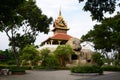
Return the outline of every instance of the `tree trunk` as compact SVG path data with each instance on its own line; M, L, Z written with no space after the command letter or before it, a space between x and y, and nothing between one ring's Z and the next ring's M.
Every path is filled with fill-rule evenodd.
M12 37L9 36L11 35L9 35L7 30L4 30L6 34L11 42L12 50L13 48L13 53L15 58L16 64L19 68L20 65L19 58L18 52L17 54L15 43L16 45L13 35L14 37L14 32L13 31L15 30L11 29L11 33Z
M59 60L61 67L62 65L62 58L60 56Z
M19 56L16 50L14 43L13 43L12 47L14 56L15 58L16 63L17 67L20 67Z

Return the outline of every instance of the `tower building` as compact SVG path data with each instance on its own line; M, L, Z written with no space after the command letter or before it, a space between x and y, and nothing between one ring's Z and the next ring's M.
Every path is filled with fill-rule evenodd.
M53 28L55 29L52 30L54 34L52 35L54 36L50 37L40 44L43 45L47 44L56 45L60 45L64 44L71 38L73 37L67 34L68 29L69 30L67 25L62 16L61 11L60 9L59 14L57 18L57 20L56 18L54 22L53 23Z

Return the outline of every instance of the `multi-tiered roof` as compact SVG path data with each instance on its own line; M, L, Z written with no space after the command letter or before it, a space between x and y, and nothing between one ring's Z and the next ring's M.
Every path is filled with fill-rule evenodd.
M66 23L63 18L61 14L61 10L59 11L59 15L57 19L56 18L53 24L53 28L55 29L51 30L55 33L54 34L53 36L48 38L48 39L43 42L42 41L42 45L47 44L54 44L52 45L57 44L64 44L71 38L73 37L67 34L68 29L69 30Z

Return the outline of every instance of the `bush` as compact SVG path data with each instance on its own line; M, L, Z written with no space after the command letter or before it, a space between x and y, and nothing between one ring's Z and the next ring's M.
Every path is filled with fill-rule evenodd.
M119 66L120 66L120 60L114 60L114 65Z
M25 67L18 67L15 65L11 66L9 66L9 69L13 71L16 70L25 70Z
M7 65L0 65L0 69L9 69L9 66Z
M103 62L103 55L102 57L101 53L96 52L92 55L92 59L94 63L95 65L96 63L96 65L101 67L104 63Z
M105 71L120 71L120 66L102 66L102 69Z
M16 69L17 67L17 69L19 68L15 65L0 65L0 69ZM18 67L25 70L31 70L31 66L20 66L22 67Z
M15 65L16 64L15 60L10 60L6 62L8 65Z
M10 69L8 70L12 72L12 74L25 74L26 67L18 67L15 65L0 65L0 69Z
M14 66L10 66L10 68L9 68L13 75L14 74L25 74L25 69L26 71L25 67L20 67Z
M58 62L55 56L53 55L49 55L45 58L44 58L43 62L42 60L41 68L48 69L57 69L59 66Z
M87 66L76 66L71 68L71 72L76 73L101 73L99 74L103 73L103 71L100 67L92 65L91 66L85 65Z
M30 66L22 66L23 69L27 70L31 70L33 68Z

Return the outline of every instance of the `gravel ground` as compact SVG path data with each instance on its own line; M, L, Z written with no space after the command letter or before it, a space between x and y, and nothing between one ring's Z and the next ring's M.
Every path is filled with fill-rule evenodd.
M106 71L104 75L96 76L82 76L78 75L80 76L76 75L71 75L71 72L68 70L57 70L55 71L27 71L27 73L23 75L0 75L0 80L120 80L120 73L107 72Z

